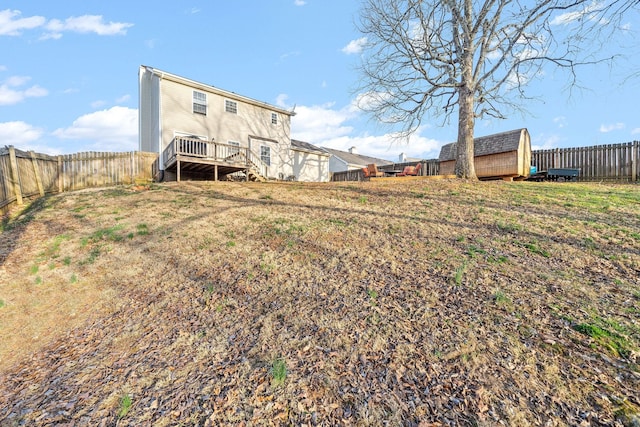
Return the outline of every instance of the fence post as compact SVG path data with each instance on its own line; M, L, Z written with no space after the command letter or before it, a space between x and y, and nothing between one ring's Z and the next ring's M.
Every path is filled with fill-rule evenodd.
M62 160L62 156L58 154L57 159L57 168L58 188L58 193L62 193L63 191L63 175Z
M632 145L631 154L631 181L635 183L638 179L638 164L640 155L640 151L639 147L640 143L637 141L633 141Z
M19 174L15 150L14 146L9 146L9 157L10 163L11 177L10 182L12 182L17 204L22 206L23 201L20 183Z
M42 181L38 167L36 156L34 151L30 151L30 156L31 158L37 185L40 196L44 196L45 195L43 186Z

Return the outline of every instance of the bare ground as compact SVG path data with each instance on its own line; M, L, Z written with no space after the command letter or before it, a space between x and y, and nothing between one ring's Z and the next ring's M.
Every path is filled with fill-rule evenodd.
M42 199L3 222L0 253L0 425L137 426L212 425L469 425L486 426L639 425L640 417L640 187L631 185L568 184L438 181L407 178L363 183L185 183L82 191Z

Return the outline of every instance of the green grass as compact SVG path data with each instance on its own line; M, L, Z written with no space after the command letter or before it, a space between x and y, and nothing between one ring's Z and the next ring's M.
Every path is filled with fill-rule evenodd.
M92 264L98 257L101 253L101 251L100 247L95 247L90 250L88 257L85 260L80 263L83 265L88 264Z
M116 242L123 240L123 236L117 232L121 230L124 226L120 224L115 226L98 230L91 234L89 241L93 242L97 242L105 240L108 240Z
M118 412L118 418L121 419L125 417L129 412L132 406L132 399L130 395L126 394L121 398L120 402L120 406Z
M522 229L521 225L518 224L512 221L508 221L506 222L501 220L496 223L496 227L501 231L507 233L521 231Z
M0 308L6 307L5 306L6 304L4 300L2 299L0 299Z
M147 224L143 223L136 225L137 233L137 235L141 236L143 235L147 235L149 234L149 230Z
M534 242L530 242L532 243L525 243L523 246L529 250L532 253L540 255L546 258L550 258L550 252L545 249L541 247L536 243Z
M368 289L367 291L368 297L369 295L371 305L375 306L376 304L377 306L377 300L378 294L375 290L371 289Z
M464 277L465 271L466 273L467 266L466 262L460 266L456 269L454 277L454 281L455 285L460 286Z
M285 360L282 358L276 358L272 363L271 367L270 372L272 379L272 385L276 387L281 385L285 382L287 375L287 368Z
M496 304L503 307L510 307L511 305L511 299L501 290L496 290L494 294L493 293L493 298Z
M632 346L628 339L617 333L593 323L581 323L573 325L573 329L593 339L596 344L602 347L612 354L612 355L626 358L632 354Z

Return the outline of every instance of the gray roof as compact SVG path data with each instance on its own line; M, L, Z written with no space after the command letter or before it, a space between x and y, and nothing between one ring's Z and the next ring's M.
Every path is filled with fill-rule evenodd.
M292 139L291 142L291 147L296 148L307 151L317 152L326 155L330 155L325 150L321 148L307 142Z
M528 134L527 128L522 128L495 134L474 139L474 156L478 157L486 155L495 154L514 151L518 150L523 131ZM455 160L456 156L456 142L442 146L438 160L443 161Z
M336 156L350 165L358 165L363 167L373 163L379 166L390 165L394 164L394 162L386 160L363 155L350 153L350 152L327 148L323 146L323 149L332 155Z

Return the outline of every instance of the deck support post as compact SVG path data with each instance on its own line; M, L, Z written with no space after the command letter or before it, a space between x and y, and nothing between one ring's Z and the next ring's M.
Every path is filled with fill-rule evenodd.
M180 182L180 160L177 160L177 182Z
M218 181L218 166L216 163L214 166L214 181Z

